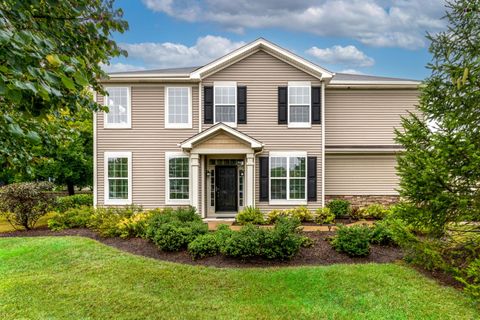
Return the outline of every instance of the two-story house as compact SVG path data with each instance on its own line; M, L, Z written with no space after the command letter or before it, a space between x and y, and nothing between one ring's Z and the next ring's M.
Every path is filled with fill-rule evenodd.
M313 209L321 207L331 198L347 198L357 204L376 202L394 202L397 198L396 153L401 149L394 141L394 128L400 126L400 118L418 102L418 81L391 78L333 73L263 39L259 39L201 67L114 73L104 83L108 96L97 95L97 101L109 107L109 113L100 112L95 115L95 138L94 201L97 206L136 204L148 208L191 205L205 218L232 217L245 206L254 206L266 211L303 205Z

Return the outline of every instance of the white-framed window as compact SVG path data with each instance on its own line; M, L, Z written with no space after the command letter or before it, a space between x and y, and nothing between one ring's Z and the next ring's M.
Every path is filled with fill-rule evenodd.
M235 82L214 82L214 123L222 122L228 125L232 126L236 126L237 118L237 86Z
M107 94L104 98L104 105L108 107L109 111L104 113L104 128L131 128L131 88L127 86L125 87L105 87Z
M105 191L105 204L110 205L127 205L132 203L132 152L104 152L104 167L105 183L104 187Z
M170 86L172 87L165 87L165 128L192 128L192 112L191 91L191 87Z
M166 174L166 203L174 205L186 205L190 204L190 170L189 157L181 152L165 152Z
M272 204L294 204L298 205L307 203L307 156L306 152L270 152L269 159L269 168L270 202Z
M288 82L288 127L311 127L311 82Z

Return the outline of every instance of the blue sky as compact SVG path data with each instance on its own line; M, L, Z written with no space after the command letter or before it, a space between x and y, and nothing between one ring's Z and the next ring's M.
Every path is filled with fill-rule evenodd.
M129 52L129 57L112 59L110 66L105 67L109 71L122 71L202 65L239 47L259 37L263 37L311 61L336 72L359 73L417 79L424 79L430 72L424 67L430 60L427 41L424 36L427 30L432 33L445 29L444 21L440 19L445 10L443 0L425 0L419 1L399 0L205 0L117 0L116 5L124 9L125 17L131 28L123 34L115 34L114 39Z

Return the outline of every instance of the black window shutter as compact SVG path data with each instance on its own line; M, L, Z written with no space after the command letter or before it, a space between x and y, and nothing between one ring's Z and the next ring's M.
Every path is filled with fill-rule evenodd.
M287 124L288 122L288 87L278 87L278 124Z
M260 201L268 201L269 199L269 158L267 157L259 157L260 167Z
M247 122L247 87L245 86L238 86L237 89L237 123L240 124L246 124Z
M311 117L312 124L321 124L321 87L312 87L311 90L311 109L312 107L311 114L312 112Z
M308 170L307 177L307 197L308 201L317 201L317 157L308 157L307 170Z
M204 89L204 123L207 124L213 124L213 86L205 86Z

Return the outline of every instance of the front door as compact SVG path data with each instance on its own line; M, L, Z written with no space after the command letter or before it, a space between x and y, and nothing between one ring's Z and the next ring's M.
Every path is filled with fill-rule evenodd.
M216 179L215 183L216 187L215 194L216 199L215 204L215 211L230 211L237 212L237 170L236 166L215 166L215 173Z

